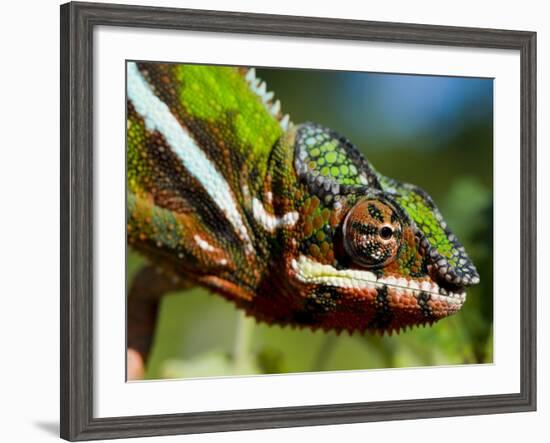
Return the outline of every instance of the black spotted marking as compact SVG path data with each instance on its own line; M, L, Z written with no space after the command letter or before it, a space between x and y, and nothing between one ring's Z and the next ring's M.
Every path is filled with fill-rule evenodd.
M378 229L377 227L372 225L354 221L351 225L353 229L357 230L357 232L361 233L361 234L369 236L376 236L378 233Z
M360 234L370 238L370 241L361 240L356 246L357 252L363 257L372 257L377 256L376 262L383 263L393 254L391 248L379 241L380 234L378 227L360 222L355 221L351 223L351 227Z
M394 224L399 221L400 221L399 215L398 215L397 211L392 211L391 216L391 223Z
M374 219L380 222L383 222L384 220L383 216L380 210L373 204L369 204L368 207L368 211L370 216Z
M325 314L334 310L340 300L341 296L335 288L327 286L320 286L305 300L302 311L295 313L292 318L292 321L301 324L306 325L319 323L319 316Z
M420 307L423 314L426 319L433 319L433 314L429 305L428 302L430 300L430 296L427 292L422 291L418 297L417 302Z
M388 292L387 286L385 285L377 289L377 295L375 301L376 308L376 312L374 317L368 324L366 328L376 330L383 330L387 329L392 322L394 317L393 313L389 305Z

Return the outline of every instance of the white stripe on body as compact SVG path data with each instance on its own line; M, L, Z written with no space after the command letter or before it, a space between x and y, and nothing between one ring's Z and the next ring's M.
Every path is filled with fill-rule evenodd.
M194 235L194 239L198 246L203 250L209 252L213 252L217 249L201 237L198 235Z
M181 161L190 174L198 180L215 203L223 212L245 245L247 252L251 253L253 249L250 237L244 223L229 185L186 130L180 124L171 112L167 105L154 94L150 86L141 74L134 62L129 62L127 66L127 90L128 96L138 114L143 118L147 131L158 131Z
M280 217L270 214L266 211L262 203L256 198L254 198L252 204L253 213L254 219L258 222L269 232L273 232L277 229L283 227L291 227L295 225L300 215L295 211L287 213Z

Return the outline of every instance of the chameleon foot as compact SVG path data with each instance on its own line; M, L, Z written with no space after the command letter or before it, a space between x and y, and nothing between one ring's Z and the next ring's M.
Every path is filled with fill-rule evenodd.
M127 372L128 380L133 380L143 378L156 327L158 312L162 296L166 293L189 288L190 284L186 281L168 274L153 266L146 266L138 272L134 278L128 294L127 309L127 326L128 330L127 345Z
M139 380L143 379L145 371L144 361L140 353L130 347L127 352L127 381Z

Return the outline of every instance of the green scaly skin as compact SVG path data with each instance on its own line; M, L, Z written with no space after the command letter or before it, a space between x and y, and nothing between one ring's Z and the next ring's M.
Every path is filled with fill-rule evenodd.
M331 130L312 123L294 125L281 113L279 104L251 69L156 63L129 63L127 115L128 243L171 274L206 287L234 303L261 322L342 331L394 331L410 326L430 323L459 311L465 299L465 288L479 282L477 271L428 195L419 188L383 176L375 170L350 141Z

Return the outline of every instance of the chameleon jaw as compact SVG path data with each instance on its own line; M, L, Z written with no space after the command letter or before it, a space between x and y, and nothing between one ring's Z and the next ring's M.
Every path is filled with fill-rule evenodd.
M330 286L349 289L376 289L384 286L395 289L406 296L418 298L423 294L429 294L431 300L444 302L453 306L458 310L466 299L466 292L449 292L435 283L426 281L419 283L414 280L408 280L403 278L387 277L377 277L374 273L365 270L349 269L339 270L331 266L314 261L303 255L297 259L292 259L291 266L297 279L303 283Z

